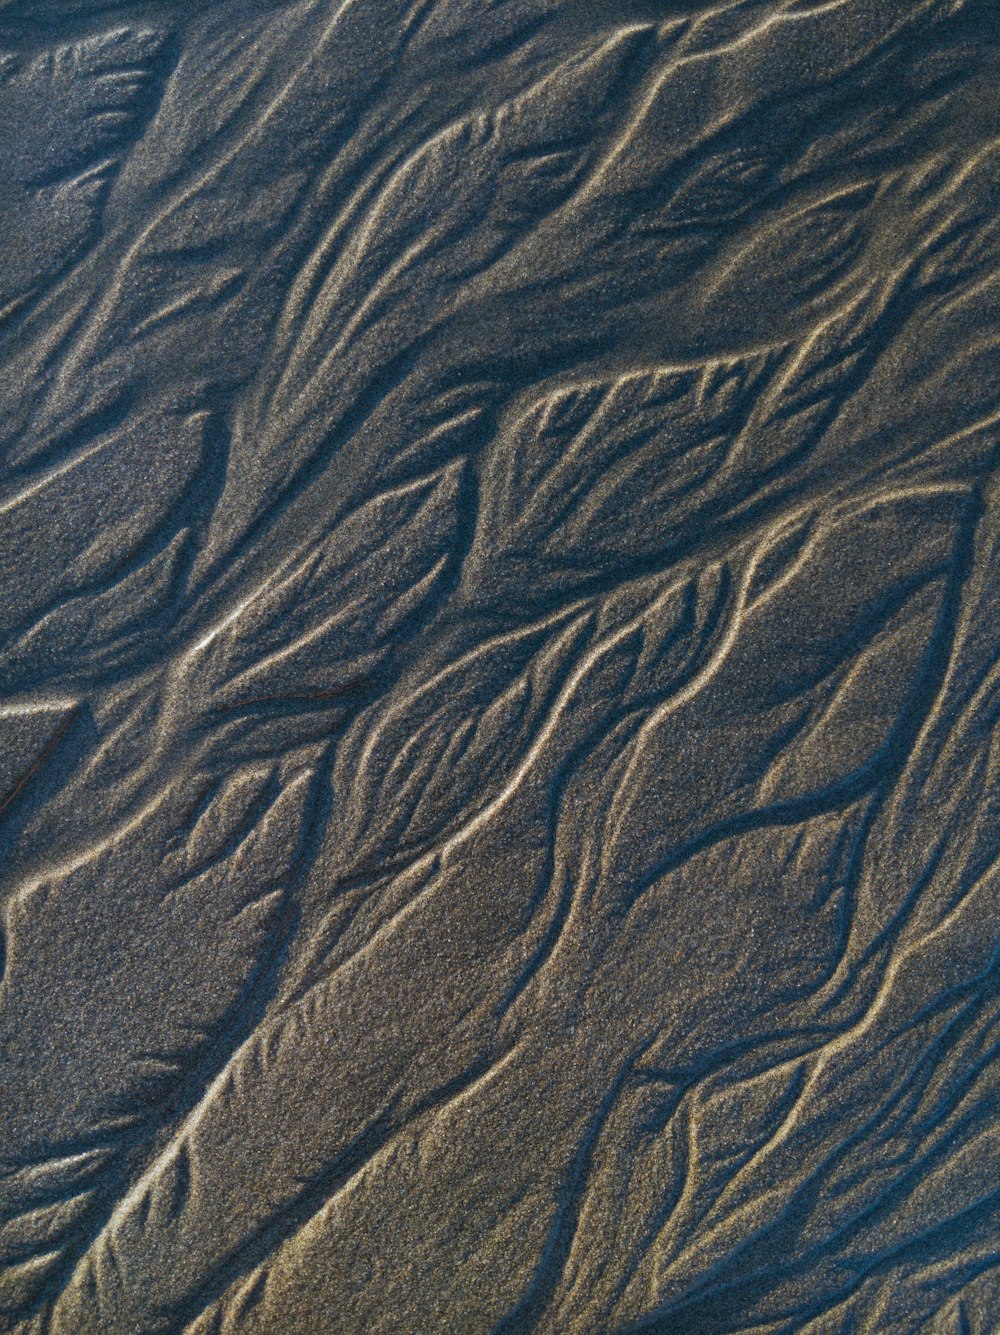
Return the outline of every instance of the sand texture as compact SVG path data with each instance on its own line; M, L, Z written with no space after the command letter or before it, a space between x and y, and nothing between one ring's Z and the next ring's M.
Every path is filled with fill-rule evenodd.
M1000 4L971 0L0 0L0 1333L54 1335L1000 1335Z

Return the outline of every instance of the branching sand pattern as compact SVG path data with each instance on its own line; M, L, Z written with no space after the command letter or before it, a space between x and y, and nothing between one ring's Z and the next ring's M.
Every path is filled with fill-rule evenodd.
M997 1335L1000 1316L1000 11L992 0L279 0L0 2L0 1329L16 1335L917 1335Z

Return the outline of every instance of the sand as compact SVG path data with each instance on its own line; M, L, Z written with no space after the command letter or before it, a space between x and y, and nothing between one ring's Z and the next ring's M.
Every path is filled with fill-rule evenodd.
M1000 585L1000 22L991 0L217 0L0 2L0 1330L20 1335L993 1335L1000 1330L1000 918L998 753Z

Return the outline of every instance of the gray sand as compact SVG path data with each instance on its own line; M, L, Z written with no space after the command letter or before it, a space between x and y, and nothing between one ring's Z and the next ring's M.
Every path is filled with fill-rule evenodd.
M994 0L557 0L0 0L0 1330L19 1335L995 1335L1000 1329L1000 760L1000 19Z

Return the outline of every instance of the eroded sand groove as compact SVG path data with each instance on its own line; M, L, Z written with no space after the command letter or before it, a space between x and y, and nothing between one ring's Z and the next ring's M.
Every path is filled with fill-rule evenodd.
M1000 1328L1000 894L996 726L1000 703L1000 19L991 0L333 0L40 0L0 0L0 1324L11 1335L738 1335L994 1335Z

